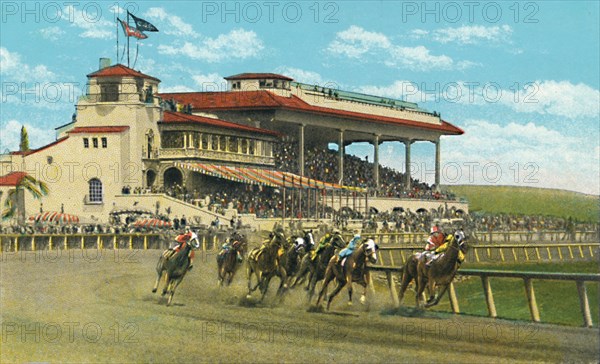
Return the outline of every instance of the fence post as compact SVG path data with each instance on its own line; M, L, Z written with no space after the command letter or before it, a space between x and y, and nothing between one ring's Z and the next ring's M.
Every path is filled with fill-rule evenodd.
M132 233L129 237L129 249L132 250L133 248L133 237Z
M585 327L591 328L593 325L587 294L587 292L584 281L580 281L576 281L578 293L579 294L580 306L583 318L583 323Z
M49 240L49 250L52 250L53 245L52 242L53 239L51 238L54 236L50 235Z
M117 242L117 236L116 233L113 237L113 250L117 250L118 249Z
M31 239L31 250L34 251L35 251L35 236L33 235Z
M97 239L97 249L100 250L101 248L101 238L100 234L98 234Z
M386 276L389 289L392 301L393 304L395 308L399 308L399 300L397 291L393 280L393 276L391 271L387 269L386 274Z
M64 235L64 241L63 239L64 249L67 250L68 250L68 239L67 235Z
M85 246L85 238L83 234L81 237L81 249L83 250Z
M489 314L490 317L495 318L497 317L497 313L496 310L492 291L490 283L489 278L488 276L482 275L481 278L485 297Z
M453 282L450 282L449 285L448 290L448 294L451 308L454 314L458 314L460 313L459 306Z
M524 278L525 288L528 301L532 320L535 322L540 322L540 317L535 296L535 293L533 287L531 278Z
M144 250L147 250L148 248L147 236L145 233L144 237L144 241L143 242L144 246Z

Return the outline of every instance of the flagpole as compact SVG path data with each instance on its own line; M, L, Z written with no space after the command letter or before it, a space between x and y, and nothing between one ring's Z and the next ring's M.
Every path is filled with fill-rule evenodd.
M127 67L130 67L130 37L128 33L127 36ZM128 27L129 25L129 12L127 12L127 19L126 21Z
M119 63L119 21L117 16L116 25L116 62L114 63Z

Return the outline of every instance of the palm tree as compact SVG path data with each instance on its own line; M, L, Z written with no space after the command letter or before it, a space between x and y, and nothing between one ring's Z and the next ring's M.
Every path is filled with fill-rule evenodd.
M15 186L15 189L8 191L4 205L4 209L1 216L3 220L9 219L15 217L16 214L20 225L25 222L25 191L27 191L36 199L40 199L48 194L49 190L48 186L42 181L36 179L28 174L24 174Z

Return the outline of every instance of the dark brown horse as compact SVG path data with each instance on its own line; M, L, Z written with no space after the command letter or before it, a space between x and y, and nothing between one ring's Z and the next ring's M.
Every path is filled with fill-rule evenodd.
M330 282L335 278L337 282L337 284L333 292L327 296L327 311L333 299L347 284L348 288L349 299L348 304L352 305L352 283L359 283L364 289L360 302L364 304L366 301L367 286L370 280L370 274L367 266L367 262L374 264L377 262L377 246L373 240L370 239L363 243L349 256L341 261L338 254L334 255L329 262L325 274L324 282L319 294L316 305L319 306L321 300Z
M307 251L310 247L306 245L309 244L307 235L303 238L292 236L289 243L285 248L285 252L280 258L280 264L284 266L286 273L288 277L288 285L292 282L299 270L300 264Z
M421 298L426 287L429 292L429 298L424 306L430 307L438 304L441 298L454 278L459 267L459 252L466 253L467 247L465 233L461 230L457 230L452 236L446 239L448 246L447 250L436 259L428 264L424 256L419 257L416 269L417 274L416 277L417 282L416 299L417 307L421 307ZM436 295L435 292L436 286L442 287L440 293Z
M247 263L248 289L247 298L250 298L253 291L260 287L261 295L260 301L262 301L266 295L270 280L275 276L280 277L280 285L276 295L280 296L287 287L286 281L287 277L286 271L280 263L280 250L285 243L285 238L281 232L275 232L272 237L261 246L251 250L248 256ZM257 282L255 286L252 286L252 275L256 276Z
M165 253L162 254L158 261L156 269L158 277L157 278L152 292L156 293L161 278L164 273L165 279L165 285L162 292L162 295L169 294L167 306L171 305L175 290L181 282L188 271L190 264L190 254L193 249L197 249L200 245L196 234L194 233L189 241L183 244L179 251L176 252L168 258L165 257Z
M230 285L237 270L241 263L238 259L238 255L243 256L247 243L246 239L242 236L238 234L234 234L231 238L232 242L230 247L225 251L220 253L217 258L218 272L218 277L219 285L223 287L223 283Z
M299 284L308 276L308 281L305 289L308 290L308 302L310 303L314 294L317 283L325 278L325 273L330 260L338 250L345 247L346 243L340 234L334 234L331 238L330 242L321 250L319 251L317 256L313 260L310 254L305 255L301 264L300 269L292 286Z

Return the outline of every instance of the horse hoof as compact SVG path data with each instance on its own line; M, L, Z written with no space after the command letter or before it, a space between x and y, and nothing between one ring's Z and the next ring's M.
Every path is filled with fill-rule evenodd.
M152 289L152 293L156 293L157 289Z
M363 296L365 295L361 296L360 301L360 303L364 305L365 303L366 305L366 301L367 301L365 296Z
M348 301L347 305L350 306L354 305L353 304L352 301Z
M251 299L251 295L249 293L247 296L246 294L246 299Z
M161 296L163 296L167 294L167 291L165 290L163 290L161 294Z

